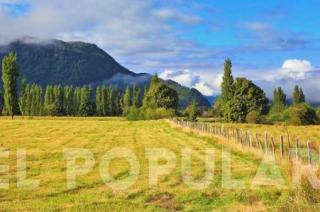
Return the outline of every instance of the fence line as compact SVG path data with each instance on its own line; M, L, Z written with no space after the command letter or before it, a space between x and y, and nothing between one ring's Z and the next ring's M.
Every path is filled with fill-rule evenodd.
M289 159L293 156L297 160L306 161L310 164L315 163L317 156L320 163L320 146L318 151L313 149L312 150L311 141L307 140L306 146L301 146L300 139L296 139L295 146L293 147L290 146L290 139L288 136L288 142L285 146L285 136L281 135L278 142L267 132L264 133L264 138L261 139L260 134L256 133L251 133L238 128L232 127L224 127L223 124L211 123L206 123L192 122L185 120L174 118L169 120L177 125L181 127L190 129L211 134L216 136L221 137L229 141L237 143L244 147L251 149L255 149L259 150L265 154L269 155L278 156L280 160ZM287 155L287 157L284 156Z

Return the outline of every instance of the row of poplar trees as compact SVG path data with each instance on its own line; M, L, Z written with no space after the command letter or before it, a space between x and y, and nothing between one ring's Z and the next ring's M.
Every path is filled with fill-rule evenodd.
M25 78L22 79L20 88L18 93L19 76L20 72L16 54L11 53L2 59L2 77L4 93L0 87L0 116L3 110L7 114L13 116L17 114L20 114L24 116L38 116L42 115L55 116L67 115L68 116L90 116L94 115L105 116L115 116L122 115L124 108L134 105L138 107L141 105L140 89L134 85L132 89L128 87L123 97L120 91L114 87L97 86L95 92L91 86L77 86L47 85L44 91L39 84L28 84Z

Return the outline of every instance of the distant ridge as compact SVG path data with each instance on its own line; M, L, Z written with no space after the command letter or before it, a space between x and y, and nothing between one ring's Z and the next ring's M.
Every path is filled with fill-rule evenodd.
M94 44L72 41L74 42L65 42L57 39L47 40L39 39L31 37L27 37L17 40L7 45L0 46L0 59L2 60L3 56L12 50L18 54L19 63L21 67L21 74L27 77L28 82L36 83L45 86L49 84L76 85L85 85L90 84L94 85L101 84L112 85L116 86L120 89L124 89L127 85L136 85L142 87L150 82L151 75L143 73L139 74L132 72L117 62L114 58ZM179 95L179 107L184 109L194 98L200 106L210 106L208 100L197 90L184 87L177 83L172 81L165 81L165 83L176 90Z

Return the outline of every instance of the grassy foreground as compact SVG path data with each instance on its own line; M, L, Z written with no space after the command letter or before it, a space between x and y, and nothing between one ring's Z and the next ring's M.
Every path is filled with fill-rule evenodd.
M257 189L249 189L250 184L258 169L260 160L244 153L231 150L231 164L232 178L244 180L247 189L230 189L222 187L222 150L228 149L212 138L191 133L172 127L167 121L146 121L130 122L119 118L91 119L70 118L52 119L47 118L38 120L20 119L14 120L0 119L0 143L1 151L10 151L9 159L1 158L0 165L9 165L9 172L0 174L0 179L9 179L10 189L0 189L0 210L75 210L133 211L200 210L204 211L213 210L247 211L252 210L273 210L287 207L286 203L291 197L291 189L280 189L272 187L265 187ZM135 184L123 191L114 191L104 183L99 173L99 162L103 155L114 147L125 147L133 151L138 157L141 169L139 177ZM194 178L201 179L205 172L205 148L215 148L215 174L211 184L205 189L198 190L190 188L183 182L181 174L181 152L182 148L189 148L193 150L192 157L192 174ZM88 173L77 178L77 188L68 190L66 180L66 162L63 156L63 148L84 148L89 150L94 154L95 162L94 168ZM177 157L176 167L171 173L160 178L158 186L150 188L149 181L149 175L148 158L145 152L145 148L165 148L174 152ZM17 188L16 166L17 160L16 151L25 147L27 155L27 178L40 179L40 187L30 190ZM129 165L124 159L115 159L110 164L109 171L115 179L123 179L128 175Z

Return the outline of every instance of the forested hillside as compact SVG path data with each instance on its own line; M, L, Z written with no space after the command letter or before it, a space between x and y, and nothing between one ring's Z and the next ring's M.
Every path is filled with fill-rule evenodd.
M66 85L81 86L90 84L94 87L103 84L116 86L122 91L128 86L138 85L141 89L150 82L151 75L147 74L138 74L130 71L121 65L107 53L95 45L82 42L66 42L58 40L40 41L34 38L25 38L27 39L18 40L5 46L0 46L0 60L11 51L17 53L21 72L20 77L26 76L28 83L35 83L40 85L44 88L47 85ZM191 99L195 99L200 106L209 106L207 99L196 90L187 88L173 82L165 82L177 91L179 96L179 108L186 107Z

